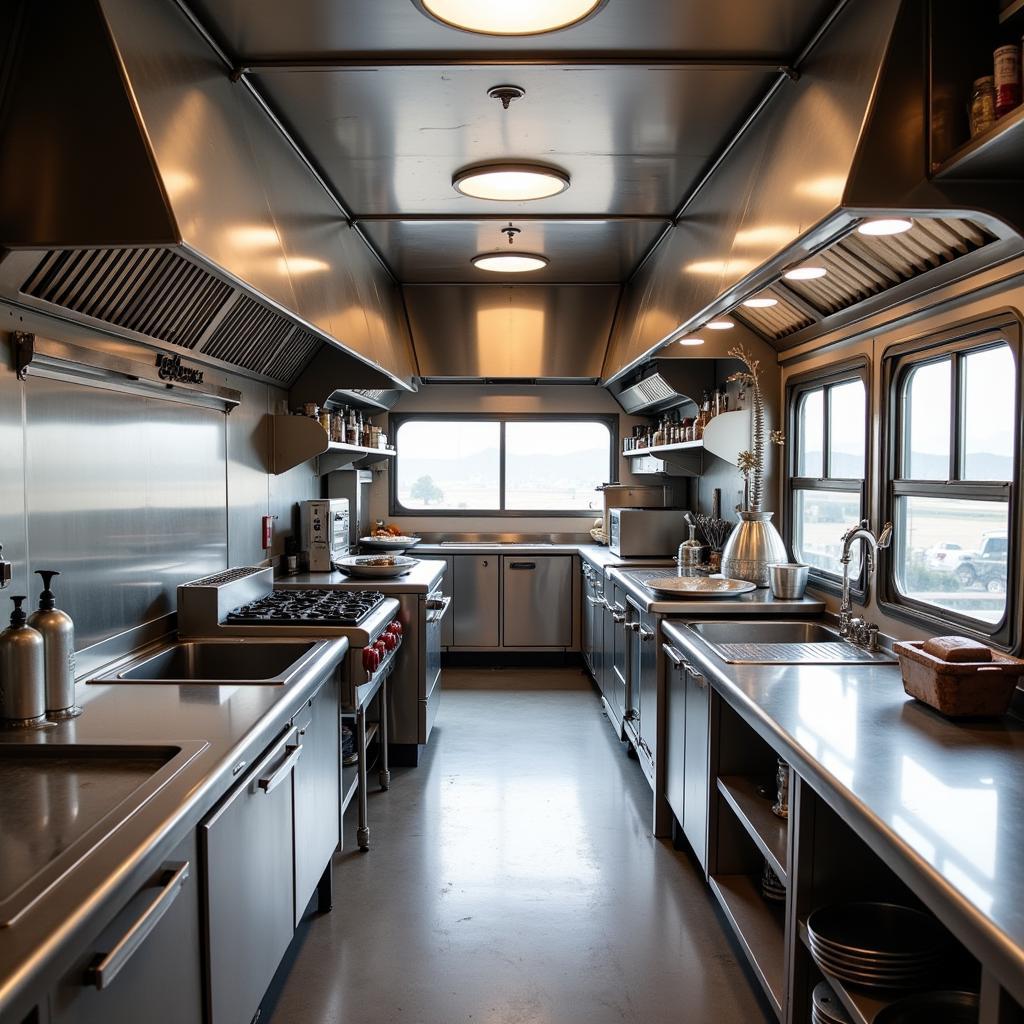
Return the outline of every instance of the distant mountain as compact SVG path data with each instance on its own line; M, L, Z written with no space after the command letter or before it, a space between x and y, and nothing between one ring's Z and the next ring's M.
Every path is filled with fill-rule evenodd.
M541 486L554 486L575 485L605 482L609 471L608 457L603 453L582 453L527 455L508 454L506 458L507 476L520 482ZM479 483L494 479L497 473L497 459L493 453L482 452L463 457L438 457L407 460L402 464L401 480L408 485L423 475L431 476L439 485Z
M987 453L972 453L969 460L970 478L984 480L1011 480L1013 476L1013 462L1011 457ZM943 455L917 454L915 458L915 470L919 475L918 479L945 479L948 473L948 458ZM864 479L864 467L856 457L838 453L833 456L831 471L832 478ZM812 464L820 463L821 452L806 452L806 460Z

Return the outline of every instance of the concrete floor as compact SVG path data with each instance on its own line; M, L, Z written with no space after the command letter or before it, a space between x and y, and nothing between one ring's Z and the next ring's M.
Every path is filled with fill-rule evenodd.
M484 670L446 669L443 705L425 758L417 768L396 771L388 794L374 791L370 798L371 851L360 855L354 842L354 804L346 818L346 847L335 866L335 910L304 925L264 1007L261 1024L463 1024L470 1021L491 1024L761 1024L774 1019L758 998L705 884L688 856L651 837L651 792L639 768L614 737L588 679L575 669Z

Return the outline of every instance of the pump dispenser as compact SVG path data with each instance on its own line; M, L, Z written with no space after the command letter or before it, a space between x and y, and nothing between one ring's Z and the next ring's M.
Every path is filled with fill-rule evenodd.
M46 712L49 719L63 719L73 717L81 712L75 705L75 653L73 621L69 615L55 606L55 598L51 588L52 578L61 574L54 570L37 570L37 574L42 578L44 589L40 595L39 608L28 618L28 624L42 634L44 642Z
M11 616L9 628L0 633L0 716L7 725L33 727L45 722L45 691L44 642L41 633L26 624L26 614L21 606L26 596L13 596L12 600L15 606Z

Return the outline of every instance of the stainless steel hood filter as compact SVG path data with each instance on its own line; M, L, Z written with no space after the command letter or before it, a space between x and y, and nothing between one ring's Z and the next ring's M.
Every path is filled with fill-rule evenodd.
M800 64L800 81L783 83L682 210L673 229L626 287L605 366L605 379L621 381L672 340L720 315L732 314L776 347L786 348L934 286L955 280L1024 251L1017 227L1024 224L1018 193L1000 183L948 183L928 178L927 98L932 73L923 42L928 36L926 0L863 0L847 5ZM898 214L916 219L908 234L868 239L854 232L861 219ZM828 277L804 283L783 279L784 271L812 259L828 268ZM742 307L741 301L756 294L778 299L777 306L761 309Z
M14 58L0 82L0 118L5 140L5 158L0 164L0 245L8 250L0 264L0 295L14 302L141 340L179 346L195 356L288 386L325 343L339 354L332 388L409 389L416 371L402 298L397 286L249 91L231 81L217 56L173 2L139 3L127 0L27 0L8 6Z

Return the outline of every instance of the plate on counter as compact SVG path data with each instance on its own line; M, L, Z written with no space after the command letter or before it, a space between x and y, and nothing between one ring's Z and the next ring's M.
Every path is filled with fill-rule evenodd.
M360 546L373 549L398 553L413 547L420 542L421 538L412 536L399 535L395 536L368 536L359 538Z
M339 570L349 575L370 578L393 578L403 575L419 563L417 559L394 553L375 555L349 556L340 560L336 563Z
M644 581L646 586L659 595L681 598L725 598L734 597L757 590L756 584L743 580L713 577L663 576Z

